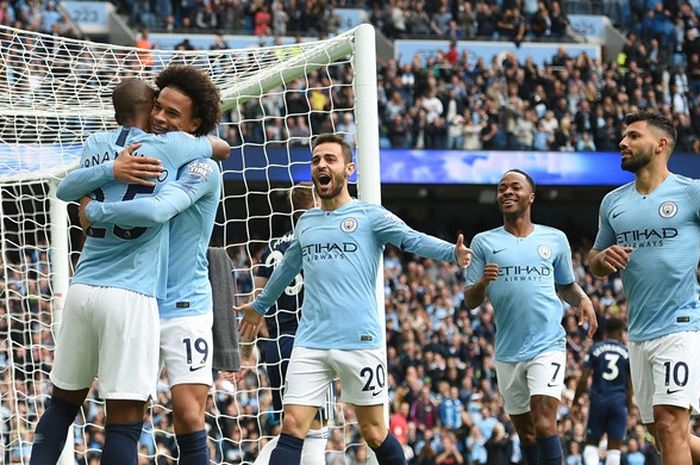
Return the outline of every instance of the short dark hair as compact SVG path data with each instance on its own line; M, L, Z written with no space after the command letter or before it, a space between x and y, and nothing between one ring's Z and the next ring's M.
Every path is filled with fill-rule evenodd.
M112 101L115 112L115 120L121 125L128 121L138 117L142 114L148 114L151 110L153 106L156 91L148 84L143 80L135 78L130 78L122 81L114 88L112 95Z
M605 330L606 333L611 334L621 333L625 329L626 325L623 319L612 317L607 320Z
M523 175L526 179L531 188L533 193L535 192L536 188L536 186L533 178L528 174L520 169L514 168L515 169L510 169L505 172L502 177L504 177L509 173L517 173Z
M189 65L171 65L156 76L156 84L160 90L166 87L174 87L192 99L192 109L193 117L198 119L202 122L193 135L198 136L206 135L218 128L221 116L219 91L207 74Z
M300 182L291 187L289 194L289 199L292 210L296 211L299 210L306 210L311 208L315 205L314 198L313 183L309 182Z
M335 134L329 133L325 133L316 137L313 142L312 146L312 150L318 146L325 143L335 143L341 146L343 156L346 163L351 163L353 159L352 150L350 146L342 137Z
M650 111L638 111L640 112L630 113L624 116L624 125L629 125L639 121L645 121L649 125L662 131L668 135L671 140L669 145L672 151L675 146L677 139L677 132L671 120L659 113Z

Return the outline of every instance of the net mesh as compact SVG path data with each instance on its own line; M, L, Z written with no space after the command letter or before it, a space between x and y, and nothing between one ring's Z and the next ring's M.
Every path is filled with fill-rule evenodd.
M158 72L173 63L190 64L207 72L221 91L224 117L218 133L232 145L232 158L224 164L224 190L211 245L226 247L231 260L240 303L252 296L255 269L265 246L291 229L292 213L286 199L293 183L309 179L310 139L323 132L340 132L351 142L354 136L354 36L350 32L326 41L262 48L190 52L136 49L47 36L0 26L0 207L2 242L2 304L0 308L0 439L2 443L0 463L28 463L32 434L50 393L49 374L53 356L53 320L61 305L55 290L56 276L51 240L51 188L69 170L77 166L82 143L92 132L115 127L110 95L115 84L128 76L153 81ZM258 350L245 378L235 384L218 375L207 405L206 421L212 460L218 463L252 463L260 447L277 431L267 376ZM174 463L177 455L172 424L171 398L164 375L159 386L158 398L149 406L139 452L147 463ZM75 423L75 457L79 464L97 461L104 438L104 403L91 392ZM360 444L353 413L337 404L327 452L342 457ZM68 229L70 272L74 269L83 242L74 204L67 207L71 218ZM270 339L264 332L255 347Z

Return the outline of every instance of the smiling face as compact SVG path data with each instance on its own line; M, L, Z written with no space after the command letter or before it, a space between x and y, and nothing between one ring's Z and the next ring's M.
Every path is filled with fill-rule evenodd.
M651 161L658 146L659 140L655 131L651 129L646 121L637 121L627 126L624 132L623 137L619 144L621 151L621 166L623 170L629 171L635 173L648 165Z
M199 118L193 118L193 103L191 98L179 90L173 87L165 87L159 93L151 113L151 128L153 133L158 134L173 131L181 131L189 133L195 132L198 128L200 124Z
M318 196L322 199L331 199L338 196L347 185L348 178L354 172L355 166L352 161L348 161L344 158L341 145L333 142L328 142L317 145L313 150L311 163L312 173L312 179Z
M507 216L521 216L529 211L530 207L534 201L535 195L526 177L521 173L510 171L505 174L501 179L498 185L497 202L502 213Z

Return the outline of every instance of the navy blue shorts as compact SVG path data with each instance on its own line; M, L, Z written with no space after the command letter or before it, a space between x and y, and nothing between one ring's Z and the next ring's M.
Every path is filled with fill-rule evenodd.
M591 400L589 411L589 416L587 426L587 435L588 439L599 440L606 432L609 439L614 439L623 440L627 429L627 410L626 401L618 398L617 400L613 399L599 400Z

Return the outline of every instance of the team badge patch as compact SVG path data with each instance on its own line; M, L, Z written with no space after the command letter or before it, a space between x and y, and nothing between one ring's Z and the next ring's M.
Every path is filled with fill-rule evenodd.
M537 250L539 255L544 259L547 260L551 258L552 252L551 248L547 245L545 244L541 244L543 245L539 245Z
M356 230L358 225L357 221L354 217L349 217L342 220L340 227L343 232L350 233Z
M659 210L659 215L664 218L670 218L676 215L678 208L676 203L672 201L665 201L660 205Z

